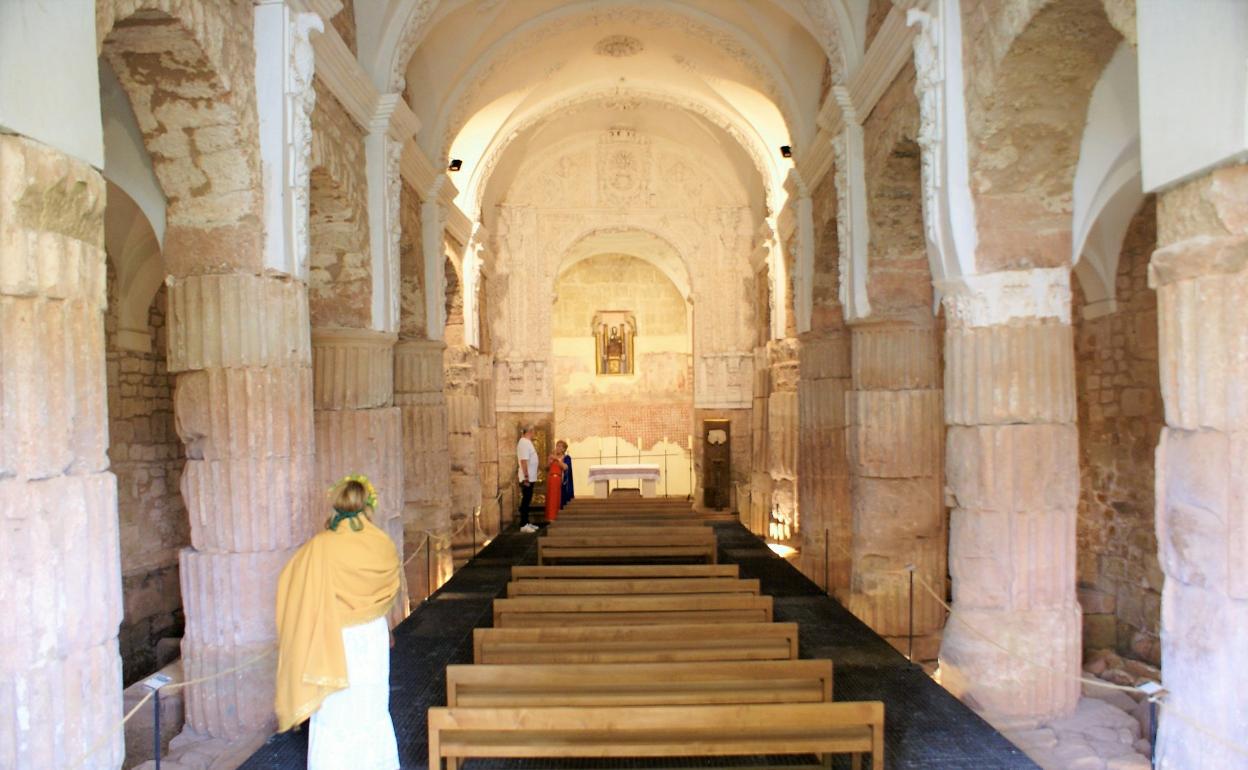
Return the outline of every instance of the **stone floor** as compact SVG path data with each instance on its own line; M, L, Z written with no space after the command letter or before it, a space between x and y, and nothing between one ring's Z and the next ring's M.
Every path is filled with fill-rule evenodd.
M879 699L886 703L886 766L893 770L1000 770L1037 767L1026 755L909 661L736 522L716 525L722 563L739 563L742 577L759 578L763 591L775 597L775 620L800 623L801 656L832 659L836 700ZM520 534L513 529L496 539L398 627L392 658L392 707L403 770L427 769L425 709L445 702L444 668L447 664L471 662L471 628L491 623L491 601L504 591L511 565L536 563L536 536ZM246 770L304 769L306 761L306 735L296 732L271 737L242 767ZM511 761L471 762L468 767L537 768L533 762ZM697 759L684 762L664 761L663 766L717 767L725 762ZM646 763L594 761L593 767L644 767ZM592 763L581 761L563 764L543 760L541 767L584 767ZM741 766L740 757L727 762Z

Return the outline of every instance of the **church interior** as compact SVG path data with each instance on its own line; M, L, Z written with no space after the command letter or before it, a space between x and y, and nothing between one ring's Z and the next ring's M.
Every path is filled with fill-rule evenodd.
M0 630L0 768L155 768L153 741L174 770L274 766L246 760L274 735L275 595L282 566L327 520L326 490L346 473L366 473L379 492L375 517L402 557L402 592L390 611L396 672L421 656L419 641L455 628L471 653L471 624L444 612L501 558L531 565L548 537L518 533L517 438L531 425L540 457L566 441L579 510L687 515L719 533L718 557L804 587L784 608L845 614L827 635L859 628L1017 754L1018 768L1248 770L1248 673L1241 661L1248 625L1248 341L1248 4L1229 0L0 0L0 602L12 610ZM889 700L884 767L936 767L906 762ZM173 684L159 699L145 683L160 673ZM862 672L836 693L870 693Z

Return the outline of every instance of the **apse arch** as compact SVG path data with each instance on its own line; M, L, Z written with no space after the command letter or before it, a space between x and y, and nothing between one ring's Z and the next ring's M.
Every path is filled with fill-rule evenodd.
M686 260L679 248L667 237L647 228L634 226L608 227L599 225L586 228L573 236L561 257L560 262L553 275L552 293L560 278L579 264L602 254L622 254L634 257L653 266L669 279L686 302L691 302L693 295L692 277Z
M524 119L503 127L496 133L460 194L461 206L471 218L479 217L484 203L485 195L495 171L514 143L535 127L568 110L592 103L625 100L650 101L697 115L724 131L750 160L763 185L767 211L778 212L782 204L783 184L789 162L785 166L770 160L764 140L747 124L743 124L712 104L697 97L684 98L660 89L649 90L632 86L626 89L613 84L600 88L553 96L527 114Z

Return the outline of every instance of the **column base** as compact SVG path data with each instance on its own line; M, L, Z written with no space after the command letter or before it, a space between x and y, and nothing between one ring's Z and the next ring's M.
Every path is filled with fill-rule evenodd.
M1081 653L1081 613L1077 603L1056 609L1018 610L955 608L946 625L940 653L941 681L944 687L988 719L1030 718L1043 720L1066 716L1076 707L1080 695Z

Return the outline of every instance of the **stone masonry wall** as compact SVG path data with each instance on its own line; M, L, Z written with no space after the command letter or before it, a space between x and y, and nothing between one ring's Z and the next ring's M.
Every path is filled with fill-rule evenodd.
M1157 296L1148 285L1148 262L1156 243L1156 202L1150 197L1136 214L1125 238L1116 275L1117 312L1092 319L1082 318L1083 298L1077 281L1073 281L1081 486L1078 527L1078 571L1084 615L1084 648L1108 647L1155 664L1160 663L1160 609L1163 574L1158 560L1154 510L1155 449L1164 420L1158 364Z
M157 653L159 640L183 635L183 618L177 552L190 543L189 522L179 489L185 453L175 430L173 410L173 377L165 370L166 348L165 328L166 290L161 286L150 307L148 331L152 336L152 351L144 353L120 349L116 344L117 318L116 283L111 260L108 278L109 304L105 319L108 390L109 461L117 477L124 615L118 635L126 685L161 667L165 653Z

